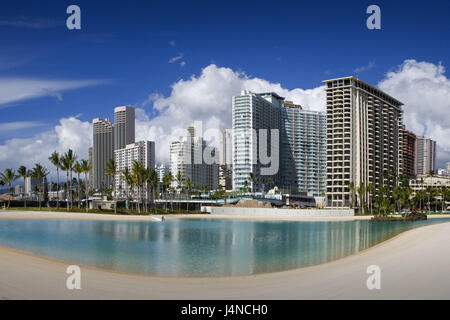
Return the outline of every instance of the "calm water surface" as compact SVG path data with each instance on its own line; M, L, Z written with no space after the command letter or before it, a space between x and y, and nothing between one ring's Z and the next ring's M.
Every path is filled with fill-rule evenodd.
M166 276L216 276L245 275L293 269L332 261L358 252L396 235L403 231L416 227L450 221L450 219L433 219L417 222L388 222L352 221L314 222L307 221L297 222L273 222L208 219L182 219L162 222L88 221L50 220L0 220L0 245L33 253L42 256L61 260L72 263L117 271Z

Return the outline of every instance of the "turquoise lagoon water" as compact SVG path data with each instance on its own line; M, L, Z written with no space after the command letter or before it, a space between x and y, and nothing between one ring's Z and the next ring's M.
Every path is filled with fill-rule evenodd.
M51 220L0 220L0 245L71 263L124 272L165 276L217 276L246 275L286 270L328 262L356 253L409 229L421 226L450 221L450 219L433 219L417 222L333 221L332 222L304 221L265 222L259 221L204 219L180 219L161 222L87 221Z

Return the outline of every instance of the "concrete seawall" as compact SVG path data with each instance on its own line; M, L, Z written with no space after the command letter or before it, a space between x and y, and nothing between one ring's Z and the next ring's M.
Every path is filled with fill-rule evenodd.
M256 208L234 207L208 207L204 206L206 207L202 207L202 211L209 212L213 215L229 215L252 216L260 216L293 217L354 217L354 209L289 209L267 208Z

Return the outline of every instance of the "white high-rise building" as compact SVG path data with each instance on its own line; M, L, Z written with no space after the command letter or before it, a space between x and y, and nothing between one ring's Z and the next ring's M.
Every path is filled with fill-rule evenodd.
M142 164L144 168L149 168L154 169L155 165L155 143L152 141L140 141L138 142L126 145L126 147L122 149L115 150L116 176L115 178L116 182L116 191L119 198L126 198L129 193L129 186L127 185L122 173L127 166L131 172L133 165L134 161L138 161ZM135 191L133 197L138 197L137 190L133 190Z
M179 172L183 180L182 187L186 186L187 179L189 179L192 186L196 188L207 186L211 190L217 189L218 183L218 158L217 150L211 147L207 147L205 141L200 137L195 137L195 130L193 126L190 126L187 131L187 135L180 140L172 142L170 149L170 171L174 179L171 185L172 188L177 188L179 187L177 179ZM213 161L207 161L203 156L209 154Z
M436 171L436 142L428 138L421 136L417 136L415 144L415 175L424 175L428 174L432 171Z
M281 105L285 99L273 92L257 94L247 91L242 91L240 95L234 96L232 100L232 113L233 135L232 149L233 151L233 190L238 190L247 186L255 191L265 189L271 177L275 185L279 185L280 181L279 167L276 174L271 175L262 173L263 168L271 167L273 163L267 164L263 164L259 156L261 147L259 144L260 135L263 131L267 133L266 146L266 151L271 152L273 146L275 149L272 159L280 164L280 156L279 141L275 141L271 135L271 129L277 129L279 134L281 123ZM253 182L251 178L252 174L254 178Z
M326 114L322 112L303 110L300 105L296 105L287 100L283 105L282 112L282 129L281 140L282 152L281 156L282 178L282 182L281 186L289 190L304 192L310 195L320 196L326 189Z

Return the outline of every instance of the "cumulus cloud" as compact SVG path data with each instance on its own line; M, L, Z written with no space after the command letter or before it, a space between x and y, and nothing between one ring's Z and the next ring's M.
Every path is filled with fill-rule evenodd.
M241 72L235 71L229 68L221 67L211 64L203 69L198 77L194 75L188 80L180 80L173 84L170 96L166 97L159 94L151 94L142 107L152 104L158 115L150 119L144 108L138 109L136 113L136 139L156 141L156 150L157 162L168 162L169 156L169 147L171 142L179 138L185 131L187 127L197 121L201 121L203 131L210 129L231 128L231 104L232 96L238 94L243 90L249 90L253 92L263 92L272 91L311 110L324 110L325 99L323 86L311 89L302 89L298 88L290 90L283 87L279 84L258 78L252 78Z
M446 77L444 65L422 61L418 61L411 59L405 61L394 70L387 73L385 78L378 85L380 89L388 93L404 103L404 121L408 130L412 131L418 135L423 135L437 141L438 148L437 153L438 166L442 167L446 161L450 161L450 119L449 115L450 105L450 79Z
M52 130L37 134L29 138L17 138L6 140L0 147L0 170L2 171L6 168L12 168L17 169L20 165L24 165L28 168L32 168L35 163L40 163L50 170L52 177L56 177L56 172L54 168L47 159L54 150L62 153L66 152L69 148L73 149L80 159L88 159L88 149L92 144L92 126L90 122L84 122L75 117L62 118Z
M74 89L102 84L106 82L105 80L50 80L36 79L20 78L0 77L0 109L6 107L8 103L47 96L55 97L59 100L62 100L62 96L61 92Z

